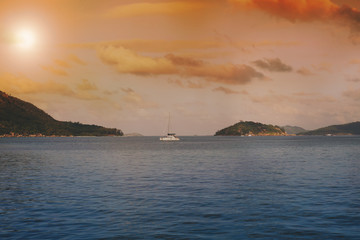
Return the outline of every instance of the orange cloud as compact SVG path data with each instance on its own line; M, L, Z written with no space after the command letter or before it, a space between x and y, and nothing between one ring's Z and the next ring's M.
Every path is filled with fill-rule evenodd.
M85 62L75 55L72 54L68 56L68 59L75 63L79 64L80 65L87 65L86 62Z
M83 79L81 83L77 85L77 89L84 91L98 90L97 86L93 83L92 83L88 80L87 79Z
M226 94L238 94L241 92L235 91L233 90L228 88L222 87L218 87L214 89L213 90L213 91L217 91L222 92Z
M252 0L251 3L253 7L263 10L273 15L285 18L291 21L301 20L305 21L309 21L321 19L327 19L334 16L335 12L340 8L329 0L286 0Z
M139 75L179 75L185 77L198 77L209 81L226 83L227 84L245 84L251 82L254 78L265 79L265 76L251 67L243 64L213 64L187 57L178 56L173 54L168 54L163 57L153 57L143 56L122 47L115 48L111 46L109 47L103 47L98 49L98 54L101 60L106 64L114 66L119 73L123 73Z
M7 73L0 75L0 88L6 92L17 94L24 94L45 93L49 93L62 95L67 96L71 96L75 94L67 85L55 82L56 81L37 82L23 76L19 76Z
M292 67L282 62L279 58L274 58L276 59L271 59L257 60L253 62L256 66L273 72L288 72L292 71Z
M73 54L71 54L64 60L58 59L54 60L55 64L59 66L60 67L69 68L71 67L71 63L75 63L81 65L87 65L86 62L82 61L80 58Z
M168 54L164 57L167 59L171 61L174 65L183 66L189 66L196 67L204 65L204 62L200 60L194 59L190 57L187 57L177 56L173 54Z
M59 59L57 59L53 62L56 62L54 63L61 67L69 68L70 66L71 65L67 62Z
M221 64L217 65L213 64L208 64L201 67L193 67L186 69L186 75L191 76L203 78L209 81L215 82L219 82L227 84L243 84L250 83L254 78L261 79L265 79L265 76L248 65L242 64L237 65L233 64Z
M207 41L185 40L155 40L149 39L145 40L141 39L132 39L128 40L122 40L110 41L87 43L80 43L64 44L60 46L71 48L85 48L96 49L102 47L106 47L110 46L118 48L119 47L124 47L124 48L139 52L171 52L183 50L200 49L207 49L216 48L224 46L223 42L215 41Z
M347 81L352 82L356 82L354 83L360 82L360 78L358 77L348 77Z
M189 12L193 12L200 11L207 6L205 2L193 1L176 1L172 2L167 2L149 3L151 2L138 3L123 5L116 7L114 7L105 14L108 17L113 18L132 17L136 16L153 15L170 15L181 14Z
M310 76L315 75L313 72L308 69L304 67L303 67L299 69L298 68L297 73L298 73L304 76Z
M43 94L41 93L50 94L55 94L72 98L84 100L107 100L95 94L87 91L82 91L76 92L71 89L68 85L51 80L43 82L38 82L21 75L14 75L9 73L5 73L0 75L0 89L6 92L13 94ZM85 81L82 85L86 85L88 83ZM80 88L83 87L85 86L80 86ZM89 87L94 87L90 85ZM82 88L78 90L83 90Z
M180 52L184 53L185 51L192 50L197 50L195 51L191 51L192 56L196 55L202 58L212 58L223 57L225 54L229 56L229 52L219 52L218 49L230 47L239 48L255 48L260 47L283 46L281 47L296 46L300 44L298 42L290 41L260 41L256 42L252 41L233 41L229 42L227 39L223 40L164 40L142 39L131 39L129 40L122 40L98 42L86 43L75 43L63 44L60 46L67 48L74 48L97 49L103 47L107 47L111 46L117 48L122 47L138 52L159 53ZM218 50L213 52L205 51L198 51L201 50Z
M331 72L332 67L331 64L325 62L321 62L323 63L315 64L312 65L313 69L315 69L317 71L324 71Z
M207 84L204 82L199 82L187 80L183 80L175 79L177 80L170 79L169 78L168 83L177 85L178 86L184 88L188 88L197 89L204 88L209 84Z
M359 31L360 29L360 11L347 5L340 6L329 0L229 0L229 2L241 7L242 8L246 7L249 8L262 10L274 16L275 16L287 19L293 22L298 21L314 21L318 20L322 21L335 20L348 25L352 30Z
M355 101L360 101L360 89L356 89L354 90L350 90L343 92L343 96L344 96Z
M51 72L53 74L60 76L68 76L68 73L65 71L64 70L55 68L51 66L41 66L43 70L45 70Z
M116 47L110 46L108 47L103 47L98 50L99 57L104 63L115 66L119 73L127 73L139 75L149 75L170 74L174 74L176 71L176 69L171 62L171 61L165 58L154 58L143 56L122 47Z
M55 59L54 62L56 66L48 66L42 65L41 67L42 69L51 73L58 76L67 76L69 75L68 72L60 68L68 68L68 69L72 67L72 63L75 63L81 65L86 65L86 63L80 59L75 55L69 55L66 59L66 60L59 59Z

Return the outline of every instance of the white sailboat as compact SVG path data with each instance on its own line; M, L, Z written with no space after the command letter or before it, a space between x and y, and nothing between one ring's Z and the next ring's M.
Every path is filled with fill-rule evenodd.
M167 136L161 137L160 138L161 141L176 141L181 140L178 137L177 138L175 133L170 133L170 114L169 112L168 124L167 133L168 131Z

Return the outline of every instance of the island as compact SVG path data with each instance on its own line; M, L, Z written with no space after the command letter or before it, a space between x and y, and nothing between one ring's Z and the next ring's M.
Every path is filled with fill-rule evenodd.
M54 136L121 136L124 134L121 130L114 128L108 128L95 125L83 124L76 122L58 121L42 110L30 103L9 95L4 92L0 91L0 136L5 137L31 137Z
M334 135L360 135L360 123L358 120L357 122L353 122L345 124L337 125L333 125L321 128L315 130L298 133L297 135L325 135L329 136Z
M288 125L280 127L283 128L286 132L288 134L293 135L308 131L309 130L307 130L303 128L298 126L293 126Z
M248 121L241 121L233 125L220 130L215 133L215 136L283 136L287 135L287 134L284 129L278 126L263 124L258 122Z

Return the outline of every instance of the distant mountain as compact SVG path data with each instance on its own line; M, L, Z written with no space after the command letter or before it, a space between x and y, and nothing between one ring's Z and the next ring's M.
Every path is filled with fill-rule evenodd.
M280 126L268 125L256 122L248 121L239 121L241 122L235 124L231 126L218 131L215 134L215 136L250 136L248 135L257 136L273 136L286 135L285 130L279 127Z
M127 137L139 137L144 136L142 134L138 133L127 133L122 136Z
M53 135L58 136L106 136L110 135L123 136L123 131L113 128L107 128L95 125L91 125L78 123L59 121L56 120L42 110L32 104L11 96L1 91L0 92L0 135L9 135L16 136L20 135L25 136L30 136L34 135L41 136L49 136Z
M325 135L329 134L334 135L360 135L360 122L354 122L350 123L341 125L332 125L327 127L321 128L314 130L301 133L297 134L300 135Z
M303 128L296 126L291 126L287 125L282 127L286 132L288 134L296 134L308 131L309 130L306 130Z

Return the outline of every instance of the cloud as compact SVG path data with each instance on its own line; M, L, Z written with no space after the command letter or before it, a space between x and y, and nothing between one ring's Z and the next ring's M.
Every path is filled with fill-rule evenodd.
M204 82L195 81L187 80L183 80L175 79L177 80L171 79L170 80L169 78L168 83L177 85L178 86L184 88L199 89L204 88L209 84L207 84Z
M63 69L64 68L68 69L73 67L74 65L71 63L75 63L81 65L86 65L86 63L80 59L75 55L71 54L65 60L63 59L56 59L54 60L55 66L50 66L52 65L47 66L45 65L41 65L41 67L42 69L51 73L58 76L67 76L69 75L68 72Z
M354 83L360 82L360 78L358 77L349 77L348 76L347 81L352 82L356 82Z
M268 70L272 72L288 72L292 71L292 67L284 63L278 58L273 58L275 59L271 59L257 60L252 63L258 67Z
M317 71L324 71L331 72L332 68L331 64L325 62L321 62L323 63L315 64L312 65L313 69L315 69Z
M315 75L313 72L308 69L304 67L301 68L296 71L297 73L302 75L305 76L310 76Z
M168 54L163 57L152 57L139 55L138 53L122 47L116 47L111 46L107 47L102 47L98 49L98 54L100 58L104 63L115 67L118 72L121 73L140 75L144 76L165 75L178 75L184 77L197 77L208 81L225 83L228 84L245 84L250 82L254 79L265 79L265 76L250 66L243 64L214 64L187 57L178 56L173 54Z
M224 57L224 51L220 52L217 50L220 48L234 47L235 48L248 48L269 47L274 46L281 47L296 46L300 43L292 41L272 41L268 40L258 41L236 41L232 40L230 43L228 39L208 40L165 40L143 39L131 39L127 40L121 40L86 43L73 43L63 44L60 46L67 48L74 48L97 49L103 47L107 47L111 46L116 48L121 47L137 52L156 53L183 52L190 49L192 55L202 56L202 58L211 58ZM201 50L213 50L212 52L206 51L198 51ZM225 54L230 54L227 51Z
M6 92L13 94L49 94L54 95L54 94L77 99L84 100L107 100L93 93L86 91L82 91L76 92L71 89L68 85L51 80L46 81L42 82L35 81L26 77L22 75L16 75L8 73L0 74L0 89Z
M225 93L226 94L241 94L239 93L245 94L249 94L245 91L240 92L238 91L237 91L227 88L221 86L216 88L215 87L212 91L216 92L216 91Z
M352 30L356 32L360 31L360 12L358 9L350 7L351 6L345 5L340 6L335 12L335 17L337 17L345 23L349 24Z
M88 80L87 79L83 79L81 83L77 85L77 89L79 90L86 91L98 90L97 86L93 83L92 83Z
M118 94L118 90L105 90L104 89L103 94L108 95L113 95Z
M62 76L68 76L68 73L65 71L61 69L56 68L51 66L41 66L43 70L45 70L55 75Z
M7 92L17 94L31 94L44 93L57 94L65 96L72 96L76 94L66 85L51 80L44 82L40 82L34 81L24 76L20 75L20 76L7 73L0 75L0 89Z
M186 75L190 76L203 78L209 81L230 84L243 84L250 83L254 79L265 79L265 76L261 73L257 71L253 68L247 65L243 64L208 64L201 67L190 68L186 69Z
M241 8L256 9L266 12L271 15L286 19L292 22L301 21L309 22L314 21L321 21L326 22L330 20L347 26L354 32L360 32L360 11L347 5L340 6L337 4L329 0L258 0L229 0L229 2Z
M73 96L72 97L82 100L99 101L97 100L110 101L105 98L101 97L96 94L86 91L80 91L78 92Z
M303 97L315 97L319 94L314 93L302 92L297 92L293 94L294 96Z
M87 65L86 62L85 62L75 55L73 54L71 54L66 57L66 60L57 59L55 60L54 61L57 66L66 68L70 68L72 64L70 63L75 63L79 65L83 65L83 66Z
M229 2L239 5L238 6L258 9L266 12L272 15L284 18L293 21L299 20L306 21L310 21L320 19L327 19L335 14L339 7L335 4L328 0L269 0L233 0Z
M243 64L242 65L228 64L212 64L197 60L192 58L186 57L176 56L173 54L169 54L164 57L172 62L171 63L177 68L179 74L184 76L197 77L204 78L210 81L227 83L230 84L242 84L250 82L254 78L262 78L265 76L251 67Z
M168 54L164 57L167 59L171 61L174 65L181 66L186 66L199 67L204 65L204 62L200 60L195 59L190 57L187 57L177 56L173 54Z
M68 68L70 67L70 64L67 62L63 60L57 59L53 61L55 62L55 64L61 67Z
M126 73L138 75L152 75L169 74L173 74L176 72L176 68L175 68L170 60L166 58L154 58L150 57L142 56L130 50L126 49L122 47L117 47L110 46L106 47L102 47L98 50L98 54L101 60L106 64L115 66L116 70L120 73Z
M207 40L209 41L189 40L164 40L142 39L132 39L128 40L124 40L108 41L88 43L76 43L64 44L61 46L68 48L84 48L97 49L102 47L106 47L110 46L118 48L118 47L122 47L138 52L174 52L184 50L203 49L207 49L218 48L224 45L221 41L215 41Z
M70 54L68 57L69 60L80 65L87 65L86 62L85 62L75 55L74 54Z
M343 96L344 96L355 101L360 101L360 89L356 89L354 90L350 90L343 92Z
M118 6L111 9L105 14L106 17L115 18L119 18L139 16L152 15L177 15L190 12L196 12L201 10L207 7L207 5L205 2L195 1L174 1L172 2L167 2L149 3L151 2L136 3Z

